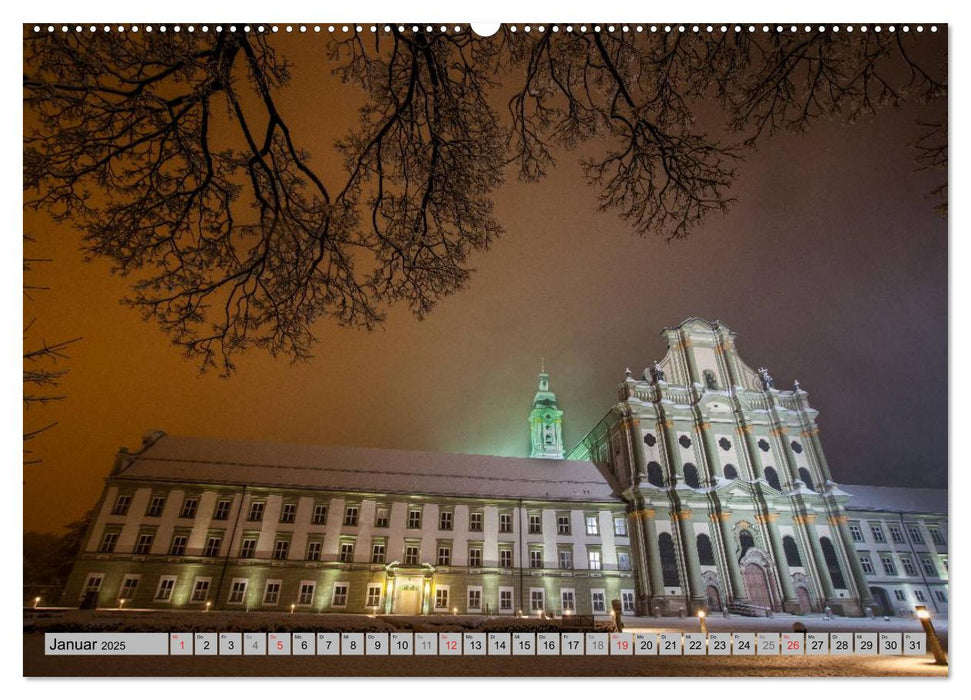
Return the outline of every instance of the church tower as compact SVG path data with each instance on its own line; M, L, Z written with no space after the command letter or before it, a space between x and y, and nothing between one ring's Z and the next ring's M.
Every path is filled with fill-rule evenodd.
M562 433L562 421L563 411L558 409L555 395L549 388L549 375L542 366L538 378L538 386L529 415L531 441L530 458L553 459L562 460L564 456Z

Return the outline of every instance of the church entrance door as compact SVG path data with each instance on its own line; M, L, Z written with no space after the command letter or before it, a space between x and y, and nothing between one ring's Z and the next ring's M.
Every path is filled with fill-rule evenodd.
M795 591L803 612L805 614L813 612L813 608L810 593L805 587L800 585L801 586L796 586Z
M870 590L879 609L873 611L877 614L881 615L894 616L894 610L887 592L885 589L878 587L871 587Z
M750 602L754 605L770 609L772 608L772 600L770 594L766 575L764 569L759 565L755 563L750 563L744 566L743 574Z
M716 612L720 612L722 609L720 594L718 588L713 585L708 585L706 591L707 603L709 611Z
M392 613L396 614L407 615L416 615L420 614L421 593L422 582L422 578L402 578L396 581Z

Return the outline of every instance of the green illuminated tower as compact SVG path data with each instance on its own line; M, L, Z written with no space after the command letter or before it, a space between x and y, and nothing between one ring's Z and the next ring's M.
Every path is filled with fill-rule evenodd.
M555 395L549 388L549 376L542 365L538 380L538 387L529 416L529 420L531 435L531 448L530 457L535 458L563 460L564 456L562 433L562 421L563 411L558 409Z

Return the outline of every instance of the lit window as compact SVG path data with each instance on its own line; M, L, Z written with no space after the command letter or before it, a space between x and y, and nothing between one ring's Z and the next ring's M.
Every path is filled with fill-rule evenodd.
M231 501L227 499L220 499L216 504L214 511L213 518L215 520L228 520L231 505Z
M435 596L435 608L441 610L447 610L449 606L449 587L440 585L436 587Z
M123 493L125 494L119 494L112 509L111 514L114 515L126 515L130 506L132 498L131 494Z
M620 516L614 518L614 534L617 536L627 536L627 522L626 517Z
M322 542L319 540L310 540L308 544L306 559L309 561L319 561L321 556L322 546Z
M119 592L119 599L123 600L130 601L134 598L137 590L140 579L140 577L136 575L128 575L124 578L122 586Z
M419 562L419 545L414 544L410 544L405 546L404 565L417 565Z
M387 528L389 525L389 511L388 507L383 506L376 509L375 522L375 528Z
M439 513L439 529L442 530L448 531L452 530L453 519L453 515L452 511L444 510Z
M635 613L635 600L634 591L630 590L622 590L621 595L622 611L625 613Z
M251 503L248 520L253 521L262 521L265 508L265 503L261 501L256 501Z
M606 612L605 592L601 589L593 589L591 593L592 608L594 613L602 613Z
M467 610L470 612L480 612L482 604L482 588L479 586L470 586L467 590L468 595Z
M207 600L211 579L209 578L196 578L191 598L192 602L204 602Z
M284 503L281 510L280 521L282 523L291 523L295 522L296 509L297 507L295 503Z
M276 605L279 601L280 594L282 585L280 581L276 580L266 582L263 600L263 605Z
M620 549L617 553L618 561L618 570L631 570L631 562L630 553L626 551L620 551Z
M379 564L385 562L386 550L386 546L384 542L374 542L372 545L372 550L371 563Z
M301 582L297 602L298 605L312 605L315 592L315 583L311 582Z
M353 562L354 550L354 543L345 541L340 544L339 561L345 563Z
M561 605L563 613L570 612L576 612L575 597L575 591L572 589L561 589Z
M332 603L332 607L345 607L347 603L348 589L349 585L346 583L336 583L334 586L334 590Z
M558 558L559 568L569 570L573 569L573 553L572 549L561 549L558 553Z
M590 570L601 570L602 568L601 552L596 550L588 550L588 562Z
M510 612L513 608L513 588L503 587L499 589L499 607L501 612Z
M413 508L409 509L408 518L408 523L407 527L410 529L421 529L422 513L421 509Z
M542 589L530 589L530 611L542 611L545 609L544 590Z
M326 524L328 510L326 505L317 504L314 508L312 519L312 523L316 525Z
M288 556L290 541L286 539L280 539L275 541L273 557L276 560L285 560Z
M588 515L585 517L586 533L588 535L599 535L599 523L598 516L594 515Z
M244 602L248 579L233 579L231 585L228 599L228 603L233 604L240 604Z
M343 524L346 527L352 527L357 526L358 522L359 507L356 505L350 505L345 508L345 512Z
M170 601L174 590L174 586L177 578L173 576L164 576L160 578L155 597L155 601Z
M380 603L382 588L380 584L368 584L365 607L373 608L377 608Z
M186 519L190 519L195 517L198 507L199 499L195 497L189 497L184 499L179 517Z
M203 554L204 557L218 557L221 546L222 539L221 536L210 536L207 541Z
M164 509L166 498L163 496L154 496L151 500L148 508L146 512L146 516L151 517L160 517Z
M534 548L529 550L529 556L530 568L543 568L543 550Z

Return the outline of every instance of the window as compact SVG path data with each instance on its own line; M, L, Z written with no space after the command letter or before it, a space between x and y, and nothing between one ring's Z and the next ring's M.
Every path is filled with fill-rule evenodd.
M696 545L699 563L703 565L711 566L715 565L715 556L709 535L704 534L700 534L696 536Z
M923 544L924 542L922 535L919 528L916 524L912 524L907 526L908 533L910 538L911 542L915 544Z
M691 488L696 489L700 488L700 482L697 468L692 464L688 463L683 466L684 481L686 485Z
M561 589L561 606L563 613L571 612L571 613L576 611L575 596L575 589Z
M511 568L512 566L513 553L511 548L503 548L499 550L499 564L501 568Z
M275 541L273 556L274 560L283 560L287 559L289 551L290 541L287 539L279 539Z
M405 548L404 561L404 565L417 565L419 562L419 545L415 544L407 544Z
M372 548L371 563L380 564L385 562L386 550L386 543L383 541L376 541L372 543Z
M248 520L253 521L262 521L265 508L265 502L261 501L253 501L250 505Z
M529 562L530 568L543 568L543 550L540 548L531 548L529 552Z
M451 562L451 544L439 544L437 552L437 566L450 566Z
M930 528L929 531L933 543L937 545L944 545L945 543L943 536L940 530L936 528Z
M605 591L602 589L593 589L591 592L592 609L594 613L606 613L606 604Z
M439 610L447 610L449 606L449 587L444 585L437 585L435 592L435 608Z
M321 557L322 543L320 540L310 540L308 542L306 558L309 561L319 561Z
M599 535L599 523L598 516L589 514L585 516L586 535L591 536Z
M883 569L886 575L891 576L896 576L897 572L893 557L888 553L882 553L880 556Z
M558 561L560 569L573 570L573 551L569 548L563 548L558 551Z
M544 589L532 588L530 590L530 610L534 612L545 610Z
M418 508L410 508L408 514L408 520L407 527L411 529L421 529L422 511Z
M253 558L255 553L257 541L255 538L244 538L241 545L240 554L240 558Z
M480 545L478 545L469 548L468 555L468 567L480 567L482 564L482 549Z
M513 609L513 589L509 587L500 587L499 592L499 608L501 612L511 612Z
M469 516L469 530L475 532L481 532L483 529L483 512L471 512Z
M231 501L228 499L221 499L217 501L214 511L213 520L228 520L231 505Z
M938 577L938 572L933 562L930 558L925 557L921 557L920 561L922 570L926 576L933 577Z
M280 519L280 523L294 523L295 521L296 511L297 505L294 503L284 503L281 510Z
M802 565L800 554L795 539L788 535L783 538L783 547L786 559L788 565L794 567L801 567Z
M834 587L838 589L847 589L846 584L836 551L830 539L823 536L820 540L820 544L823 551L824 558Z
M869 554L860 554L859 557L861 567L865 574L875 574L875 570L873 566Z
M947 597L945 592L941 590L935 590L934 595L937 601L943 603L947 603Z
M140 579L139 575L126 575L123 580L123 583L119 592L119 599L122 600L129 601L134 598L137 590Z
M602 565L601 552L598 550L588 550L588 568L591 570L602 570Z
M738 478L738 473L736 468L731 464L726 464L723 469L723 473L725 478L729 480L734 480Z
M104 553L113 553L119 537L119 532L105 532L102 541L99 547L99 552Z
M319 525L326 524L328 509L326 505L316 504L314 508L312 519L312 524Z
M618 562L618 569L620 570L627 571L631 570L631 560L630 553L625 550L618 550L617 554Z
M368 584L365 607L373 608L377 608L380 603L382 588L381 584Z
M184 556L186 551L188 536L183 534L176 534L173 538L170 546L169 553L172 556Z
M914 563L912 559L908 556L901 556L901 563L903 567L904 571L907 576L917 576L918 572Z
M467 590L467 610L470 612L481 612L482 604L482 590L481 586L469 586Z
M194 583L193 590L191 597L191 602L205 602L207 599L211 581L211 578L196 578Z
M510 533L513 531L512 520L512 513L499 513L499 533Z
M386 506L380 506L376 508L375 515L375 528L387 528L389 525L389 508Z
M628 536L627 525L627 521L625 516L615 516L613 520L614 526L614 535L624 537Z
M279 601L282 583L278 580L271 580L266 582L263 599L263 605L276 605Z
M633 590L622 590L621 594L622 612L633 614L635 611L635 598Z
M218 535L212 535L208 537L203 554L204 557L218 557L221 546L222 537Z
M355 505L348 505L345 509L343 524L346 527L353 527L358 525L359 506Z
M897 544L902 544L905 542L903 534L899 526L891 523L888 527L891 537L892 541Z
M315 583L313 582L301 581L297 602L298 605L312 605L315 592Z
M815 487L814 482L809 471L806 468L802 467L798 469L798 471L800 478L808 489L815 491ZM798 444L797 442L792 444Z
M237 579L232 580L228 599L228 603L233 604L242 604L244 600L248 581L247 579Z
M772 488L778 491L782 491L781 483L780 483L778 475L774 467L770 466L764 468L764 475L765 479Z
M915 599L919 602L926 602L926 598L923 591L918 589L914 591L915 597Z
M859 523L849 523L848 527L853 541L859 543L864 542L864 539Z
M126 515L130 506L132 498L132 495L128 493L123 493L118 495L111 512L112 515Z
M170 601L174 590L175 583L177 579L173 576L162 576L159 581L155 596L155 601Z
M902 602L906 602L907 599L904 591L900 589L894 589L894 593L896 600Z
M154 538L154 533L141 533L138 538L137 542L135 546L134 553L140 555L145 555L149 554Z
M345 582L341 582L336 584L335 582L332 603L332 607L346 607L349 584Z
M190 519L195 517L197 511L199 500L197 497L188 497L184 499L179 516L181 518Z
M451 531L453 527L453 512L450 510L442 510L439 514L439 530Z
M680 585L677 560L672 537L669 533L661 533L658 537L658 549L661 561L663 584L666 587L675 587Z
M542 534L542 517L540 513L530 513L528 516L528 528L529 534Z
M105 574L99 573L96 574L89 574L81 597L83 598L87 593L99 593Z
M879 524L875 523L871 523L870 526L872 536L875 542L880 543L887 542L882 528Z
M744 529L739 531L739 542L741 549L741 554L744 555L747 551L755 546L754 538L750 531Z
M156 496L152 497L145 515L151 517L160 517L164 509L166 498L163 496Z
M354 551L354 542L350 541L344 541L340 543L339 557L339 561L345 563L349 563L353 561Z
M659 463L655 461L650 461L647 466L647 478L649 483L654 486L660 488L664 488L664 478L662 469Z
M571 535L571 525L570 516L567 512L566 514L557 514L557 535Z

